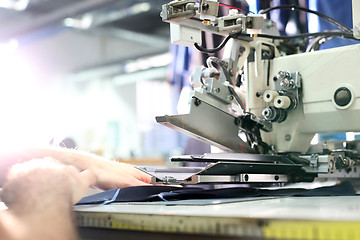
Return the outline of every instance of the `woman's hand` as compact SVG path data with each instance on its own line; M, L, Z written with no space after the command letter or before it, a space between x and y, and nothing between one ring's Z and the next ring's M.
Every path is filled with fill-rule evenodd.
M1 163L8 163L8 165L14 164L20 162L24 162L36 158L45 158L49 157L55 159L63 164L75 167L79 170L82 171L88 170L94 174L97 180L95 185L102 189L122 188L124 187L142 185L146 185L151 183L151 176L129 164L116 162L88 152L78 150L48 146L50 147L38 148L32 148L24 149L14 152L5 154L0 154ZM0 171L8 168L0 166ZM2 172L2 176L6 176L6 172Z

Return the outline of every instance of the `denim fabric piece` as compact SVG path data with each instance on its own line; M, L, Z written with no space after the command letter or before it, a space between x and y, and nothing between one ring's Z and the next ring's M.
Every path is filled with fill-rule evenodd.
M312 189L291 188L289 189L273 189L275 190L242 187L228 188L209 190L205 190L201 188L187 188L164 186L143 186L123 188L119 191L115 201L113 202L137 202L160 201L169 201L193 199L210 199L233 198L274 196L298 196L302 197L311 196L355 196L356 192L350 182L344 182L334 186L329 186ZM116 193L118 189L114 189L83 198L77 205L86 204L101 204L105 202L109 203Z
M183 188L180 187L160 186L138 186L136 187L129 187L121 189L116 198L114 202L128 202L151 201L162 201L157 195L164 192L168 192L175 191ZM76 205L89 204L101 204L112 199L117 192L117 189L110 190L99 193L89 196L82 198Z
M110 201L116 193L117 191L117 189L113 189L106 191L96 194L91 195L83 198L76 204L78 205L91 203L94 204L101 204L107 201Z

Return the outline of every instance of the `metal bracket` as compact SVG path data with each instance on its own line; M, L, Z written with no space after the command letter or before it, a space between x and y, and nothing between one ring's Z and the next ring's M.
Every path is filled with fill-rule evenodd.
M194 175L187 179L179 180L175 178L170 176L166 176L161 179L159 179L153 176L152 179L152 184L166 184L170 185L193 184L216 183L284 183L288 182L288 176L284 174L253 174L243 173L245 174L231 175Z

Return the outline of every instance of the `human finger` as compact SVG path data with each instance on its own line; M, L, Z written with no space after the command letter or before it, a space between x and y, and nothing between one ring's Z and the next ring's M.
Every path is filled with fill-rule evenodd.
M137 171L136 172L134 176L139 180L142 182L149 184L151 184L151 175L148 174L142 171L137 169L138 168L133 168Z
M129 186L141 186L152 185L150 180L150 183L134 178L129 181Z
M78 180L78 184L77 186L73 186L73 199L72 201L74 204L78 202L84 195L87 190L90 186L94 186L96 183L96 177L94 173L92 171L88 170L84 170L84 171L78 173L77 176Z
M97 181L97 177L96 176L92 171L87 169L88 170L85 170L81 172L80 173L80 178L83 184L84 185L88 187L96 185Z

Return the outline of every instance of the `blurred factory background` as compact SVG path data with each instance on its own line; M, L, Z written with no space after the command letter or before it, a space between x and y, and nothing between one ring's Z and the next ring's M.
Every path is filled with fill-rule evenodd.
M72 138L79 148L111 157L122 158L164 157L177 151L181 151L182 141L176 132L156 124L155 115L172 113L178 97L171 92L179 92L167 81L168 67L172 59L169 53L169 26L160 19L161 5L168 1L162 0L137 1L131 0L0 0L0 104L1 117L0 132L0 147L4 148L28 144L45 144L51 141L57 143L64 138Z

